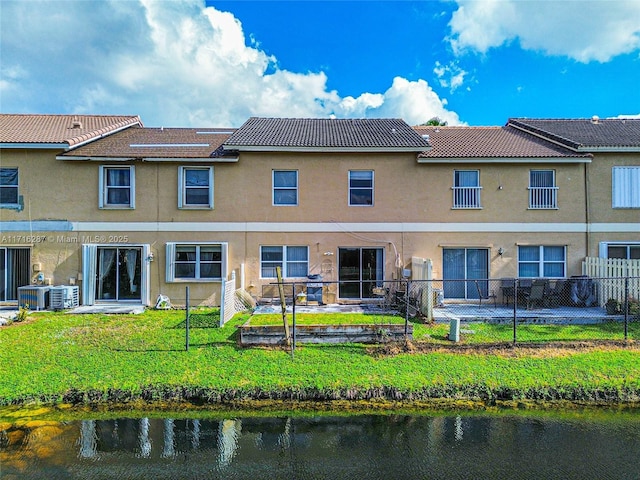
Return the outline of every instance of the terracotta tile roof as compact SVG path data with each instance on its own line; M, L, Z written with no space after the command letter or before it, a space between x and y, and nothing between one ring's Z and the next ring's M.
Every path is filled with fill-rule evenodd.
M416 126L413 130L422 135L428 135L433 149L419 156L420 158L431 159L445 158L454 159L478 159L485 158L492 159L537 158L555 158L564 157L589 158L588 154L580 154L509 126L500 127L428 126Z
M632 149L636 151L640 150L640 119L599 119L595 117L591 119L539 119L513 118L509 119L508 124L513 126L547 138L573 149L580 151L586 151L602 149Z
M133 127L103 138L71 150L60 156L60 158L113 158L134 159L143 158L147 159L158 158L208 158L225 156L226 152L222 152L222 144L236 129L224 128L143 128Z
M334 119L302 118L260 118L252 117L225 142L225 148L244 150L321 150L326 149L350 151L355 150L370 150L423 151L431 146L401 119Z
M116 131L134 125L143 125L138 116L112 115L54 115L32 114L0 114L0 144L58 144L62 147L78 145L84 142Z

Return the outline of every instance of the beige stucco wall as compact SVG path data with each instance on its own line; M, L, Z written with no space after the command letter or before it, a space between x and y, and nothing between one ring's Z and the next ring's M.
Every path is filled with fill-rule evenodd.
M612 168L618 166L640 166L640 153L596 153L592 163L587 166L587 186L589 193L588 207L589 211L589 221L592 225L603 224L621 224L623 231L607 231L603 232L598 229L589 233L589 238L586 256L599 256L599 242L640 242L640 229L632 227L624 228L624 224L640 224L640 209L630 209L612 208Z
M584 222L585 197L582 165L544 165L472 164L468 165L418 164L413 154L298 154L250 153L242 154L239 163L214 164L214 208L210 210L178 210L178 165L202 165L195 162L125 162L67 161L55 160L55 151L36 151L2 150L2 164L20 166L20 194L24 196L25 208L22 212L2 210L2 220L54 219L74 221L125 222L316 222L320 221L365 222ZM98 204L99 167L101 165L135 165L136 209L99 209ZM559 190L559 210L528 210L528 175L531 168L554 169ZM452 209L453 170L480 170L483 209L465 210ZM278 169L295 169L299 171L299 203L297 207L272 206L272 171ZM375 194L374 207L348 207L348 170L374 170ZM610 206L610 167L608 192L600 183L591 186L597 198L608 196ZM594 210L594 216L606 217L606 211ZM628 214L616 212L622 218L629 218Z
M43 274L55 284L67 284L82 271L81 245L89 239L106 238L105 243L149 245L155 258L150 267L150 296L152 303L160 292L167 295L178 305L184 301L185 282L165 283L166 242L228 242L229 272L235 271L237 280L258 297L263 285L273 280L260 278L260 245L309 245L310 256L309 273L321 273L326 281L337 280L338 247L384 247L386 278L393 279L396 249L407 267L413 255L434 260L434 277L442 277L442 249L449 247L481 247L490 249L490 277L497 278L517 274L517 244L567 246L567 275L581 274L580 263L588 251L597 255L597 238L625 240L635 235L617 234L592 236L589 248L587 232L568 233L554 232L553 223L582 225L586 222L584 164L419 164L413 154L306 154L242 153L239 163L215 163L214 168L214 210L178 210L178 165L203 165L195 162L136 162L136 210L98 209L98 162L55 160L55 151L2 150L2 165L20 167L20 193L26 205L22 211L0 210L1 221L62 220L73 222L111 222L114 226L99 231L3 232L3 245L28 245L32 242L18 240L33 233L44 239L33 242L32 263L41 263ZM601 162L589 165L591 197L591 221L638 222L638 211L611 212L611 165L624 159L612 158ZM558 188L558 210L528 210L528 187L529 169L555 169ZM453 170L480 170L483 209L465 210L452 209ZM297 169L299 173L299 205L294 207L272 207L271 171L275 169ZM351 168L375 170L375 203L373 207L348 207L348 172ZM271 231L259 232L239 227L240 231L204 232L198 224L205 222L269 222ZM193 303L219 304L220 283L189 283ZM135 230L154 222L186 222L192 225L189 231ZM327 224L327 231L309 232L281 226L288 223ZM350 224L379 223L374 231L351 230ZM474 226L487 223L495 224L490 232L474 231ZM430 231L417 231L414 224L435 224ZM545 232L536 227L526 228L526 224L551 225ZM518 231L508 233L509 224L522 224ZM502 257L497 254L498 248L505 249ZM394 224L386 232L384 224Z

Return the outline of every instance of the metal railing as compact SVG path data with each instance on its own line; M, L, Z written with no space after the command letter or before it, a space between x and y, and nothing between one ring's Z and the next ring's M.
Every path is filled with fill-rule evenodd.
M453 193L453 208L456 209L477 208L481 208L481 187L452 187Z
M558 187L529 187L529 209L557 209L557 195Z

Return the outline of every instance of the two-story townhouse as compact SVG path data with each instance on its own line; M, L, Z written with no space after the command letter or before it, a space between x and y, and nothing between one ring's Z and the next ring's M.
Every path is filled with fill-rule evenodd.
M78 206L86 203L93 191L92 184L76 181L75 175L76 171L55 160L56 155L64 151L113 134L128 128L142 125L139 116L109 115L56 115L0 114L0 302L17 301L18 287L39 281L44 282L52 277L54 266L63 270L74 250L56 242L56 233L61 234L71 229L71 225L61 220Z
M607 258L640 259L640 119L601 119L594 117L590 119L534 119L514 118L509 120L509 125L532 134L578 153L587 153L593 156L593 161L585 166L585 210L587 226L586 235L586 256Z
M450 282L446 280L464 280L510 277L536 277L559 278L579 274L585 251L586 216L584 206L586 199L584 179L585 166L591 162L591 155L573 151L507 125L502 127L415 127L416 131L428 136L433 149L419 156L418 161L428 174L426 204L430 206L429 215L418 228L423 230L411 236L412 242L406 244L415 255L432 259L434 266L434 278L443 278L445 298L477 298L478 292L472 282Z
M74 210L74 229L77 233L84 302L135 301L149 303L148 291L166 294L176 303L184 301L186 284L194 302L217 304L220 300L220 282L235 270L239 284L258 298L276 281L276 267L281 267L285 279L306 281L309 274L319 274L330 284L327 288L325 302L369 298L376 283L395 276L402 265L402 223L407 207L415 210L410 193L419 190L417 155L429 149L429 143L401 119L348 120L251 118L240 129L131 129L59 155L58 159L78 169L76 178L97 188L92 200Z
M235 271L238 284L259 299L275 280L275 269L280 266L287 281L306 281L309 274L319 274L327 282L324 302L347 302L372 297L373 288L383 280L397 279L414 256L433 259L434 277L449 280L510 277L562 277L581 274L581 259L599 250L610 256L634 256L639 242L637 223L637 153L637 138L625 142L607 130L595 145L571 141L517 118L503 127L410 127L402 120L273 119L251 118L240 129L141 128L137 119L82 139L82 146L64 136L41 151L27 144L28 119L39 123L38 116L26 116L12 141L3 140L2 225L5 285L31 283L36 274L56 284L80 283L83 303L151 303L160 292L180 304L189 285L194 303L219 304L221 281ZM445 282L446 298L476 298L477 290L466 290L468 282ZM19 175L17 200L15 190L16 165ZM88 121L78 115L71 123Z

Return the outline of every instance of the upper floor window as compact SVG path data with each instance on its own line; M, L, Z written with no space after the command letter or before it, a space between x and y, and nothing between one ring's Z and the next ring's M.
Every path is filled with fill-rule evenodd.
M557 192L558 188L555 184L555 172L552 170L531 170L529 184L529 209L557 209Z
M633 167L613 167L612 172L612 208L640 208L640 165Z
M167 244L167 282L186 281L218 281L226 277L226 243L205 243L193 244L175 243L171 242Z
M99 204L99 208L135 208L135 171L133 166L100 166L99 181L99 191L100 189Z
M566 269L566 250L564 246L518 246L518 273L519 277L532 278L542 277L551 278L561 278L565 277Z
M616 259L640 259L640 243L636 244L609 244L607 247L607 258Z
M466 209L481 208L480 195L481 189L479 179L479 171L475 170L466 171L460 170L455 170L454 173L453 198L453 208L462 209Z
M308 274L308 246L261 246L261 278L277 278L276 268L280 266L283 277L306 277Z
M18 168L8 168L4 167L0 169L0 205L15 205L19 203L18 188Z
M349 171L349 206L372 206L374 199L374 172L371 170L356 170L352 171Z
M179 169L179 208L203 208L208 209L213 208L213 167L181 167Z
M273 205L283 205L294 206L298 204L298 172L294 170L273 170Z

